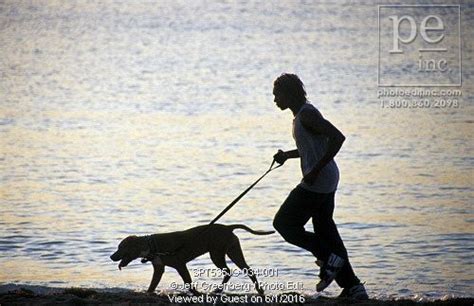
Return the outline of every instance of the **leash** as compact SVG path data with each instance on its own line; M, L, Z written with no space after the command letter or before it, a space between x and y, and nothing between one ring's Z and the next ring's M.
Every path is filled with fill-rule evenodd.
M198 236L202 234L208 229L210 225L212 225L216 222L247 194L252 188L256 185L268 174L272 171L282 166L284 164L279 164L274 168L276 161L274 158L268 170L259 178L238 196L222 211L200 232L196 234L193 238L194 239ZM183 248L184 244L179 247L173 252L162 252L152 251L157 249L156 245L151 241L151 237L148 237L148 242L152 254L142 259L142 263L153 260L154 257L158 255L175 255L179 250Z
M213 224L219 219L229 210L244 196L261 180L269 173L274 170L282 166L284 164L279 164L278 166L274 167L273 167L276 161L274 159L271 164L269 169L258 179L244 191L229 204L226 208L209 223L209 226Z

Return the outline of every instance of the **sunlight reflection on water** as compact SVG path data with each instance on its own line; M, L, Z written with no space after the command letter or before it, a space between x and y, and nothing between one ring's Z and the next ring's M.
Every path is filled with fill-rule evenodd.
M291 115L274 108L271 93L272 80L283 71L295 71L303 78L310 98L328 118L346 134L347 140L337 159L341 172L335 217L358 275L372 294L378 297L452 294L456 296L472 295L473 212L472 82L463 86L462 110L421 110L381 109L376 100L376 49L376 23L373 4L350 7L327 4L296 7L284 3L216 4L204 9L199 4L167 2L154 8L142 2L131 5L117 3L111 7L92 3L34 6L3 4L0 19L8 25L0 30L4 60L1 66L1 197L0 282L74 286L120 287L145 289L151 276L150 267L135 263L120 273L109 259L119 240L128 234L144 234L180 230L208 222L228 203L266 170L276 149L292 149ZM317 270L310 255L284 242L278 235L258 237L238 231L245 254L252 267L280 269L279 281L302 280L307 292L314 291ZM268 176L220 221L225 224L244 223L258 230L271 230L273 214L300 178L298 163L292 161ZM190 268L213 266L207 255L190 263ZM166 289L169 282L180 280L176 273L165 273L160 288ZM466 79L472 78L472 65L465 68ZM336 286L330 287L328 295L338 294ZM472 51L463 57L472 63ZM369 35L359 35L362 27ZM472 9L465 18L472 18Z

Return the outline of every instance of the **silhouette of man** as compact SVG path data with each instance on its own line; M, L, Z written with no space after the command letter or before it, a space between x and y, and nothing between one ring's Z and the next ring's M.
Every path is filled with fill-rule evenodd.
M316 263L321 267L319 276L320 280L316 287L318 292L324 290L334 279L343 290L340 296L361 299L368 299L365 287L356 276L350 264L347 252L333 219L334 199L339 179L339 170L333 158L337 154L345 140L345 136L333 125L325 119L315 107L307 101L304 85L297 75L284 73L274 81L273 95L275 104L282 110L290 109L294 115L293 124L293 136L295 140L297 149L284 152L280 150L274 155L274 159L282 165L289 158L300 158L303 179L297 187L293 189L275 216L273 224L275 228L287 242L310 251L317 259ZM306 231L304 227L311 217L315 232Z

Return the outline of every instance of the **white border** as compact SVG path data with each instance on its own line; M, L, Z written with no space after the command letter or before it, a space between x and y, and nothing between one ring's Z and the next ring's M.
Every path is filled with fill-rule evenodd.
M378 56L377 79L377 86L380 87L462 87L462 51L461 28L461 9L460 5L438 5L432 4L434 5L378 5ZM380 40L380 7L458 7L458 21L459 61L459 83L453 84L380 84L380 55L381 51Z

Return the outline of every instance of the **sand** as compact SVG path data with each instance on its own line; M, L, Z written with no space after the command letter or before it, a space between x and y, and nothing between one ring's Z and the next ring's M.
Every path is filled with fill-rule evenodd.
M349 299L317 297L316 299L302 296L296 293L288 293L275 296L260 297L256 295L240 294L209 295L195 296L183 295L175 294L170 296L163 294L150 294L132 291L114 292L109 292L105 290L101 290L78 288L42 290L44 292L37 292L21 287L0 293L0 305L97 305L199 305L291 305L295 304L312 305L432 305L474 305L474 298L460 298L443 300L427 301L418 302L413 300L378 300L358 301Z

